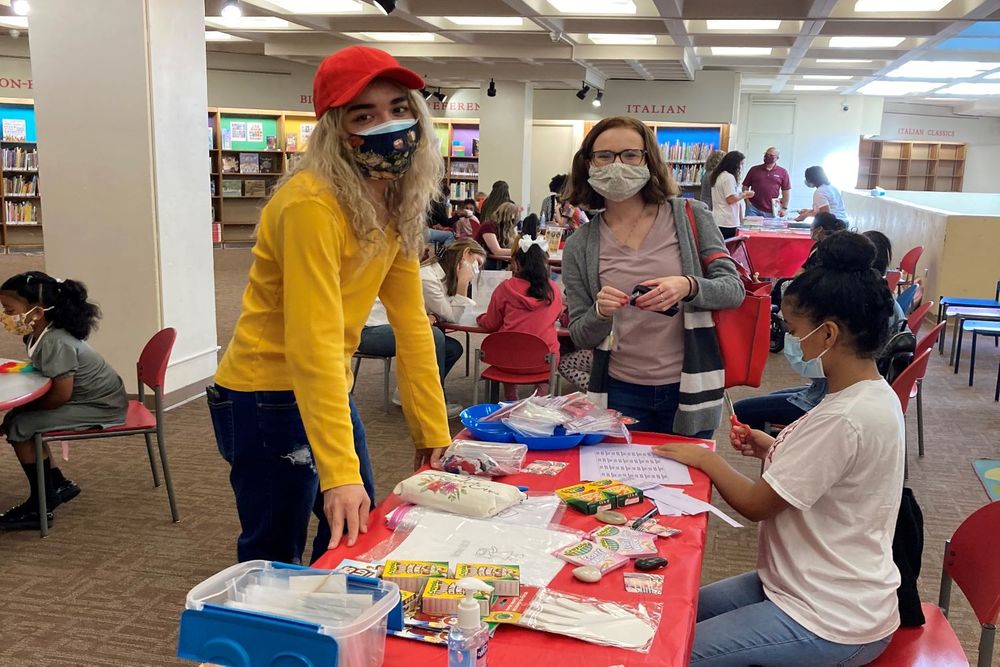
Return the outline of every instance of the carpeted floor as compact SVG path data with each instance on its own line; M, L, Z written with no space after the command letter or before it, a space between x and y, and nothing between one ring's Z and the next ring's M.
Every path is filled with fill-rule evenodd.
M0 666L120 665L174 665L178 622L187 591L196 583L234 562L234 543L238 527L226 466L217 453L205 404L200 399L168 413L166 432L182 521L172 525L164 489L153 489L141 439L119 439L76 444L62 469L84 489L80 497L58 510L51 536L41 541L35 532L0 534L0 629ZM965 516L988 501L970 463L976 458L997 458L1000 406L992 401L994 372L1000 353L985 343L980 346L978 385L969 389L966 375L952 375L944 358L933 355L925 390L927 457L917 459L915 414L908 419L912 449L909 480L924 511L926 544L921 589L925 601L937 600L943 544ZM387 416L382 409L381 363L363 363L356 395L366 426L381 498L412 469L411 452L400 409L393 407ZM755 564L756 528L733 529L712 517L704 562L704 582L750 570ZM247 250L216 251L216 268L219 340L224 344L231 336L249 263ZM0 506L5 508L23 500L26 484L12 454L0 455ZM956 588L951 620L974 664L979 628L966 602ZM762 389L734 391L735 399L792 384L795 379L779 357L774 356ZM0 256L0 277L43 266L42 256ZM450 400L471 402L472 386L460 361L448 382ZM0 334L0 356L19 357L24 353L13 336ZM749 476L758 473L758 464L727 451L725 456Z

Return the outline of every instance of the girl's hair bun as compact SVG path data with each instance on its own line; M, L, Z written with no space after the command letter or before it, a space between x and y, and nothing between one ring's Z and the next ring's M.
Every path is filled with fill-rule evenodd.
M817 247L817 258L824 269L829 271L852 272L858 272L872 269L872 265L876 255L876 249L873 243L861 234L841 233L836 233L823 240Z

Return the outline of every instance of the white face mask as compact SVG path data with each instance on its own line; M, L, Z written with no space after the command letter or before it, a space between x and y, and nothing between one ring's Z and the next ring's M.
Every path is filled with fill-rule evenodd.
M467 267L471 268L473 275L477 275L480 273L481 269L478 261L473 261L469 262L467 261L462 263Z
M647 165L628 165L617 161L610 164L601 166L590 166L588 182L595 191L609 201L618 202L626 200L638 193L650 179L650 173Z

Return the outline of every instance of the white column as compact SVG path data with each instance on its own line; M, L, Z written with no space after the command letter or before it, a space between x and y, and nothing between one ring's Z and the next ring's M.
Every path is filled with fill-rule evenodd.
M530 192L532 117L533 93L531 84L508 81L495 81L497 95L491 99L486 93L489 82L483 82L480 94L480 133L479 188L488 194L493 183L498 180L504 180L510 185L511 197L519 206L523 206L525 211L536 210L540 204L528 201Z
M167 392L200 387L216 370L217 346L209 181L204 3L199 0L33 0L30 18L30 43L38 131L46 268L50 274L84 281L105 315L91 343L124 378L130 391L135 391L135 363L145 342L158 330L169 325L179 331L167 377Z

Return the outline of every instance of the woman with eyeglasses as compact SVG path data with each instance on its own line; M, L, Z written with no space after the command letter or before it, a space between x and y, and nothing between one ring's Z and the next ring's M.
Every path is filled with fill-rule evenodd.
M721 414L724 383L724 370L710 311L738 306L745 291L726 252L719 229L704 203L683 199L664 162L652 130L636 119L619 116L601 120L588 134L573 160L568 199L592 210L605 210L567 240L563 255L563 280L569 305L571 338L579 349L595 349L614 331L618 346L611 352L607 378L608 406L638 420L634 429L706 437L717 427ZM688 206L693 216L697 239L688 220Z

